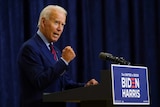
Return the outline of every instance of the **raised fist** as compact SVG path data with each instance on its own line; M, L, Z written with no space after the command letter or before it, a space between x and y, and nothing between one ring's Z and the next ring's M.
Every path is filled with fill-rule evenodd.
M74 59L76 55L75 54L74 50L70 47L72 46L66 46L62 51L62 58L69 63L70 61Z

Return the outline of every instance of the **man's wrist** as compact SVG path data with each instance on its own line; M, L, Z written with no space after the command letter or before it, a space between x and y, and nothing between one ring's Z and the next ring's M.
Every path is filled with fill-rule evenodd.
M61 57L61 58L65 63L66 65L70 65L69 64L66 60Z

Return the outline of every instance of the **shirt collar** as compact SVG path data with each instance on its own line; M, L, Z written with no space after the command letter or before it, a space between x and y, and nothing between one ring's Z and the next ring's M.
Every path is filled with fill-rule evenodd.
M49 43L50 44L46 38L41 32L42 31L38 30L37 33L46 45L48 48L49 49L50 49L49 47Z

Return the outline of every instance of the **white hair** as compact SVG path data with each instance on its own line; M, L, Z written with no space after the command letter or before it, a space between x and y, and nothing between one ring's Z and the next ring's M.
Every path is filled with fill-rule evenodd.
M63 7L56 5L49 5L47 6L41 11L38 22L38 27L39 27L42 17L44 17L48 19L50 15L53 10L58 10L64 12L64 13L67 17L67 12Z

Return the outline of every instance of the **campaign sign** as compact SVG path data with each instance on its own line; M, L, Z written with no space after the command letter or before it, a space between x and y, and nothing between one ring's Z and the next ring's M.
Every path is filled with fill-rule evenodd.
M150 103L148 78L148 71L147 67L136 66L124 65L111 64L112 83L112 87L113 101L113 105L149 105Z

